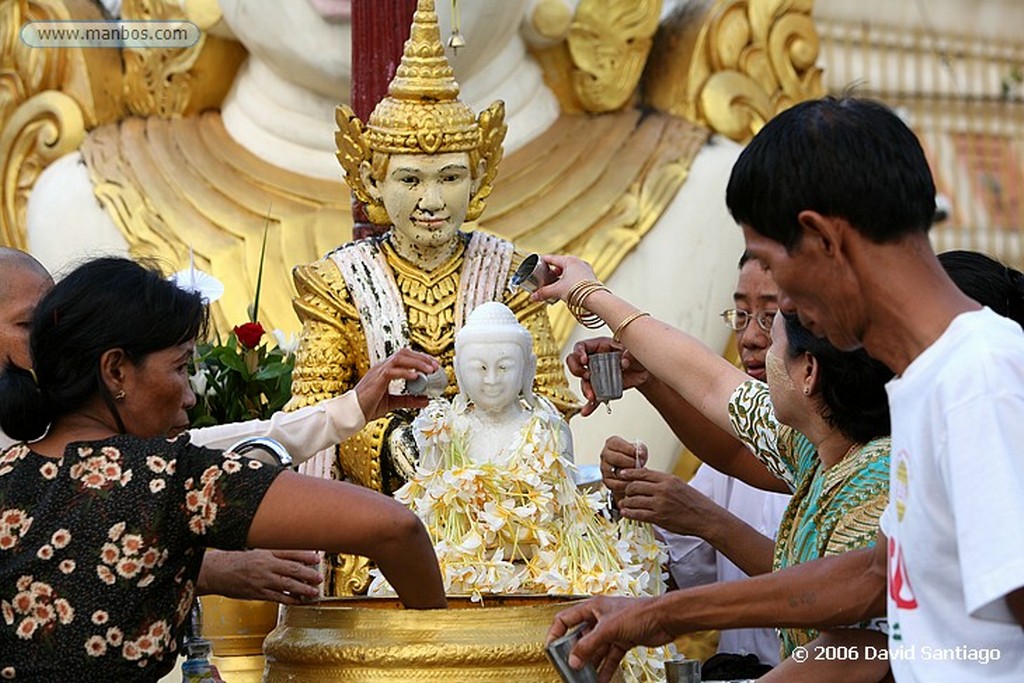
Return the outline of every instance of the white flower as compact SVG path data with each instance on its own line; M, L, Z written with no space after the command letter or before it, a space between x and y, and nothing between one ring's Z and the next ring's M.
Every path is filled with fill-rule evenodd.
M282 350L285 354L291 355L297 350L299 343L298 336L293 332L286 339L284 331L275 328L271 333L276 343L278 348Z
M204 367L201 366L197 368L196 374L189 374L189 382L194 393L199 397L205 397L208 384L208 370Z

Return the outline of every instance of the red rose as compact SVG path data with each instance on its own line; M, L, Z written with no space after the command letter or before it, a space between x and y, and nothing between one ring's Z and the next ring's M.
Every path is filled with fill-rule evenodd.
M248 349L253 349L258 346L262 337L266 333L261 324L257 322L250 322L239 326L234 327L234 332L238 340L242 346Z

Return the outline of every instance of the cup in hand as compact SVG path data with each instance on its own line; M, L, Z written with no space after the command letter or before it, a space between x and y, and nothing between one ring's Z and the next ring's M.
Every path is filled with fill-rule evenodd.
M595 399L599 402L605 402L620 398L623 393L623 378L621 364L622 353L618 351L603 352L589 355L590 382L595 393Z
M555 282L559 277L538 254L529 254L523 261L510 279L509 288L521 288L529 292L535 291L541 287Z
M701 660L680 658L679 657L665 661L666 683L701 683Z

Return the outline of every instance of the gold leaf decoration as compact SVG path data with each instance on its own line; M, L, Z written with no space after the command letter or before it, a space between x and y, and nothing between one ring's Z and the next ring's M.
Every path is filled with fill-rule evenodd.
M819 50L819 39L811 18L812 0L718 0L708 3L693 3L682 6L666 19L655 41L645 82L645 101L660 110L703 124L739 142L746 142L774 115L798 102L824 95L820 69L815 66Z

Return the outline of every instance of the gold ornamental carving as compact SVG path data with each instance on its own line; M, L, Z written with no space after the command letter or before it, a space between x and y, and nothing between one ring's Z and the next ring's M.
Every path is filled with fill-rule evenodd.
M718 0L711 2L684 4L666 19L656 40L645 82L645 101L658 109L702 124L739 142L746 142L774 115L800 101L823 96L822 73L815 65L821 47L811 16L814 0Z
M592 112L614 111L627 104L631 99L645 67L661 12L662 0L581 0L567 38L567 45L574 65L573 84L575 93L586 110Z
M561 40L548 47L531 47L531 52L543 69L545 80L557 97L564 112L575 113L585 112L594 113L616 111L633 101L657 29L662 6L662 0L580 0ZM559 13L540 2L531 19L536 30L551 39L555 30L563 25L560 15L554 22L548 18Z
M120 109L120 62L115 50L70 48L54 49L32 48L20 39L21 28L28 22L102 18L99 8L89 0L8 0L0 6L0 158L2 165L0 184L0 243L21 248L26 246L24 225L27 196L42 170L54 159L77 148L89 127L116 118Z
M468 598L450 597L448 610L406 610L395 599L381 598L333 599L312 605L283 606L278 626L263 643L267 658L266 683L301 680L338 681L361 683L426 681L465 682L492 681L529 681L556 683L561 679L544 652L545 636L556 613L570 604L572 598L553 596L485 596L481 603L473 603Z
M35 95L20 106L0 133L0 159L2 163L2 243L22 249L26 247L24 229L28 194L44 167L57 158L73 151L81 144L85 133L82 110L71 97L61 92L50 90Z
M155 116L163 118L196 114L206 109L218 107L226 94L246 53L239 43L214 36L202 31L196 44L182 48L149 47L142 49L126 48L122 51L125 75L124 99L128 114L139 116ZM122 4L122 17L128 20L183 20L189 19L178 0L124 0Z

